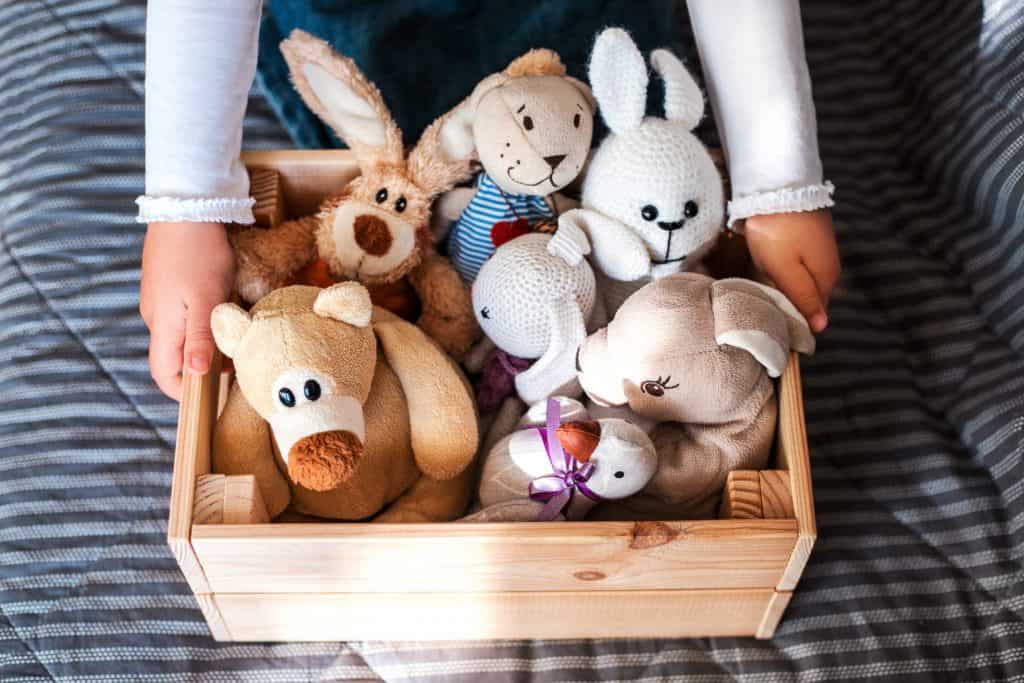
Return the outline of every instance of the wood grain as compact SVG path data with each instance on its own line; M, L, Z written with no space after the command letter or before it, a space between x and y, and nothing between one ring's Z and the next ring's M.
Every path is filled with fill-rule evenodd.
M775 588L797 539L794 520L709 520L689 522L614 522L462 524L303 524L236 526L194 526L192 541L214 593L297 593L545 591L573 590L594 592L630 589Z
M723 519L760 519L764 517L762 506L760 478L758 470L735 470L728 473L720 510L719 517Z
M760 639L768 639L772 638L784 612L789 603L792 596L792 592L786 591L775 591L772 596L762 619L756 630L755 636Z
M796 586L809 558L817 536L808 447L807 443L799 362L797 353L792 353L787 367L779 381L779 423L777 441L777 468L789 471L794 514L797 521L798 537L796 546L777 589L781 591L792 591Z
M197 525L220 524L265 524L271 522L254 475L237 475L207 474L199 476L196 487L193 517L193 523Z
M678 591L639 591L588 593L470 593L432 594L428 593L297 595L217 594L214 599L235 641L442 640L621 637L630 638L752 635L756 632L775 593L770 589L738 590Z
M252 211L254 218L255 225L265 228L275 228L283 222L285 214L285 207L281 187L280 175L278 171L270 168L257 168L250 171L250 194L255 201Z
M762 517L766 519L795 519L795 514L791 492L790 473L784 470L765 470L757 473L760 487L760 498L762 510Z
M351 179L359 174L359 166L350 150L275 150L271 151L248 151L242 153L242 159L251 172L263 169L274 169L279 173L281 194L286 219L301 217L316 212L324 199L340 192Z

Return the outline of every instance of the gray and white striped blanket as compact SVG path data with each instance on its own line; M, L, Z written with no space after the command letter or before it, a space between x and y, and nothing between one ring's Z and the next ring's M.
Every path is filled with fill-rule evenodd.
M1024 363L1024 4L1015 0L879 0L807 2L805 20L826 169L840 189L835 213L847 276L832 305L832 326L806 367L806 396L821 540L774 642L740 639L471 643L215 644L164 542L176 410L147 379L145 331L135 309L142 230L131 221L132 200L142 186L143 8L139 0L0 0L0 399L0 680L366 680L660 680L688 674L700 681L802 679L1024 680ZM286 146L288 141L255 95L246 131L249 145Z

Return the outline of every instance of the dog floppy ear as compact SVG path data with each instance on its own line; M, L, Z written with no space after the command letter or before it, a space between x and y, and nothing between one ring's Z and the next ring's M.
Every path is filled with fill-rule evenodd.
M608 28L598 35L590 57L589 78L595 96L605 122L614 133L621 134L637 128L645 115L648 80L647 66L639 50L627 32L620 28Z
M742 278L732 278L714 282L711 287L711 298L715 329L715 339L718 344L732 346L747 351L763 366L771 377L780 377L787 364L790 349L805 353L814 353L815 341L806 322L788 299L772 288Z
M428 477L435 480L448 480L458 475L471 463L478 446L478 424L475 406L468 383L451 359L416 326L382 311L374 321L374 328L386 361L398 377L408 404L412 446L417 467Z
M391 116L378 89L369 81L351 60L337 53L325 42L296 28L280 47L288 66L294 86L306 104L322 120L354 151L363 170L380 161L397 164L405 158L401 133Z
M470 161L472 154L472 135L470 130L469 152L453 156L444 149L443 133L447 124L458 119L470 105L468 98L451 111L435 120L423 133L416 145L409 154L407 162L408 173L411 180L431 197L447 191L473 176Z
M211 329L217 346L222 353L229 357L233 357L239 345L252 323L251 317L238 305L231 303L222 303L215 307L211 314Z

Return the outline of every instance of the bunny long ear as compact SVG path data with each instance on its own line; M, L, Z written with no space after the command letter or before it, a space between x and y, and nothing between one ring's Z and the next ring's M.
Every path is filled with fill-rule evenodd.
M409 154L407 165L408 173L413 182L431 196L435 196L449 190L472 176L471 156L472 148L468 154L451 154L444 148L443 131L454 121L461 121L470 105L469 98L448 113L438 118L424 131L416 145Z
M598 35L590 58L589 79L604 120L614 133L621 134L637 128L642 121L645 113L648 81L647 67L639 50L627 32L620 28L608 28Z
M667 119L681 122L690 130L694 129L703 117L705 105L703 96L695 80L679 59L671 52L665 49L658 49L651 53L651 64L664 81L665 96L664 107Z
M378 90L348 58L338 54L325 42L301 30L294 30L289 37L281 43L281 50L288 65L294 86L304 101L356 154L361 166L365 169L376 162L400 163L404 157L401 133L391 116Z

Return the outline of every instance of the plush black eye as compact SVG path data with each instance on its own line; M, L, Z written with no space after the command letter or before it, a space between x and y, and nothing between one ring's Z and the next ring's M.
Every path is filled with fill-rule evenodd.
M296 399L294 393L289 388L285 387L279 390L278 394L279 402L286 407L290 408L296 406Z
M315 380L306 380L303 390L305 397L310 401L317 401L321 396L322 391L320 384Z
M617 471L613 474L615 478L620 479L624 477L624 472L622 471Z
M388 196L388 192L386 188L380 188L376 194L375 199L378 204L382 203L387 200Z
M653 397L658 398L662 397L665 392L664 388L660 383L651 381L646 381L641 384L641 391Z
M581 115L578 113L574 115L573 124L575 128L579 128L580 127L581 119Z
M641 214L643 218L647 221L653 221L657 218L659 214L658 210L655 206L651 205L645 205L641 210Z
M405 209L407 205L406 200L404 196L400 196L398 200L396 201L395 205L395 209L398 213L402 213Z
M699 208L696 202L691 200L686 202L684 206L684 214L686 218L692 218L696 216L699 212Z
M534 126L534 122L530 116L525 116L523 120L523 124L524 128L528 131L532 130Z
M482 317L485 319L490 319L490 312L488 307L483 307L480 312Z

